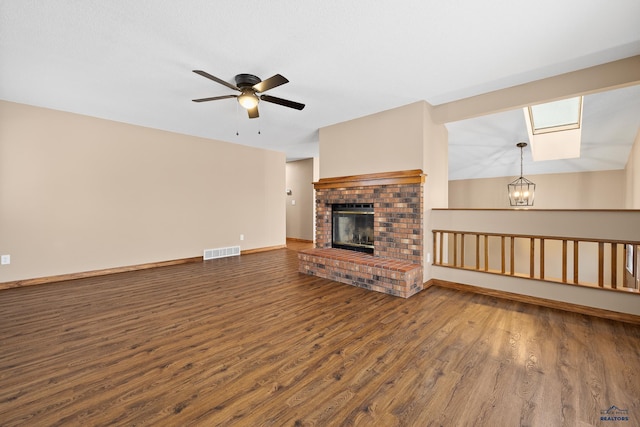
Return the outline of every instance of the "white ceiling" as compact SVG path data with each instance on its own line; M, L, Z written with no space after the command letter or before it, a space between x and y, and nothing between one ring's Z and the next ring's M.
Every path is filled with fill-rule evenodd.
M192 135L283 151L293 160L318 155L318 128L422 100L436 105L640 54L640 0L540 0L536 2L516 0L410 0L401 2L388 0L275 0L271 1L189 0L0 0L0 99L61 110ZM632 87L586 97L584 109L582 158L574 161L531 162L525 154L525 174L624 168L633 140L640 127L640 88ZM450 147L450 179L518 175L519 152L515 143L528 138L521 109L448 124ZM261 102L259 119L250 120L233 99L194 104L190 99L230 94L231 90L191 72L199 68L232 83L236 73L251 73L265 79L279 72L291 81L268 94L307 104L301 111Z

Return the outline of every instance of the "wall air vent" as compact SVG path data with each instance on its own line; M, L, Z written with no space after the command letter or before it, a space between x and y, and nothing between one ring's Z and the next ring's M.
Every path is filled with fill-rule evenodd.
M207 260L220 258L240 255L240 246L231 246L233 247L228 247L212 249L205 249L204 251L203 260Z

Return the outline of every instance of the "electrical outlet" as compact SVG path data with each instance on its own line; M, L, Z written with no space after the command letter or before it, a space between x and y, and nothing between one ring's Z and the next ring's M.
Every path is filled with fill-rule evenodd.
M7 265L11 263L10 255L1 255L0 260L0 265Z

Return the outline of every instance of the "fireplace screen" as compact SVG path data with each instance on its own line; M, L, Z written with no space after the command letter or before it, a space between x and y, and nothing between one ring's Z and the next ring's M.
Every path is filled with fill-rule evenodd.
M332 206L332 247L353 250L372 254L374 251L374 213L372 204L338 204Z

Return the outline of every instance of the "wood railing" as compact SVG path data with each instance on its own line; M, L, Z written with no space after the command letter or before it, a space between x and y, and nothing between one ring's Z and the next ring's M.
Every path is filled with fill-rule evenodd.
M617 241L581 238L490 233L444 230L433 230L433 243L434 265L568 284L639 293L640 242L632 241Z

